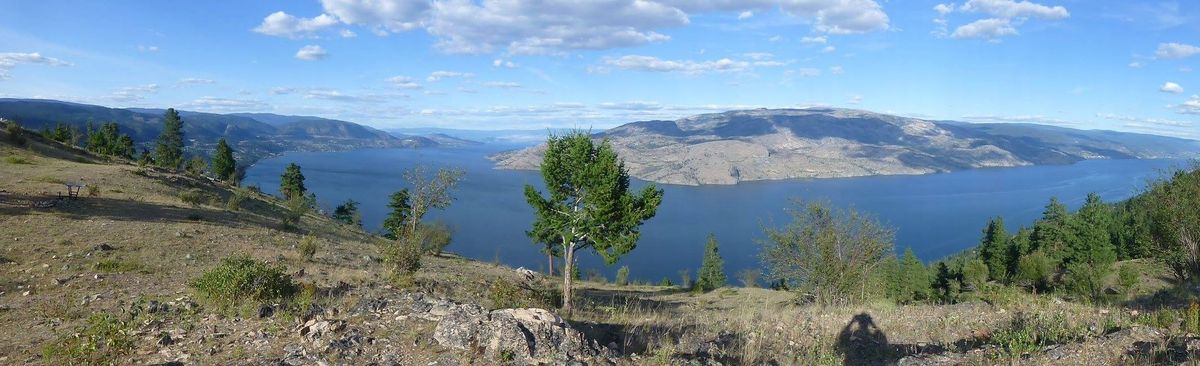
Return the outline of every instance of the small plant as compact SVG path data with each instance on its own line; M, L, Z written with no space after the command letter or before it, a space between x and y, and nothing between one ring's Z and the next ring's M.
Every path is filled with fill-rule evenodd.
M289 199L285 202L285 211L282 220L283 227L288 230L292 230L297 228L303 216L307 214L312 208L315 203L315 196L296 196Z
M1126 263L1121 266L1118 272L1118 283L1122 290L1122 293L1129 297L1133 295L1139 280L1140 275L1140 271L1134 263Z
M297 286L282 266L272 266L247 256L236 256L223 259L220 265L210 270L191 282L190 286L203 298L223 307L247 301L264 302L285 300L291 297L297 290Z
M51 364L94 365L108 365L120 363L120 359L134 348L136 339L133 328L126 322L119 319L115 316L103 313L97 313L90 316L85 323L74 333L64 335L57 339L46 344L42 349L43 358Z
M47 176L41 176L34 178L35 181L44 183L57 184L64 184L65 182L63 179L55 177Z
M402 285L411 282L413 276L421 267L421 257L423 253L423 249L418 244L408 240L401 239L392 241L384 246L383 260L389 267L393 280Z
M616 285L621 286L627 286L629 283L628 279L629 275L629 266L622 266L617 272L615 282Z
M674 285L670 279L665 277L659 282L659 286L669 287Z
M248 189L244 188L235 188L232 194L229 198L226 203L226 209L232 211L236 211L240 210L241 204L248 199L251 193Z
M9 164L19 165L20 164L29 165L34 164L30 160L23 156L15 155L11 155L5 157L4 161Z
M308 261L312 260L318 248L317 240L314 236L310 235L304 238L299 245L298 248L301 255L304 260Z
M181 201L194 207L203 204L207 204L213 202L216 196L202 189L194 188L181 193L180 196Z
M494 309L514 308L522 306L520 299L520 288L516 285L509 281L503 280L498 280L490 285L488 292L488 297Z
M6 125L6 130L8 134L10 139L16 146L20 147L24 147L27 142L23 129L17 122L13 121L9 121Z
M1200 303L1192 302L1183 312L1183 331L1189 333L1196 334L1200 334Z
M94 184L89 184L87 185L86 186L86 192L89 197L98 197L101 192L100 187Z

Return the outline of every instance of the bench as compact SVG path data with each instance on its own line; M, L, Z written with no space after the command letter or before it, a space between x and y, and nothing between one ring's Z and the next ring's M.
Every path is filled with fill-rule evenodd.
M81 189L86 186L86 184L74 182L67 182L63 184L67 187L67 195L69 199L74 200L78 199Z

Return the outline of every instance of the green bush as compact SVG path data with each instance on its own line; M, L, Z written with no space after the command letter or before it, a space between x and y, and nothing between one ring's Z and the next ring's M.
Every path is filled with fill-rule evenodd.
M667 287L674 286L674 285L670 279L665 277L659 282L659 286L665 286Z
M232 211L236 211L240 210L241 204L248 199L251 194L250 190L246 188L239 188L234 189L233 194L229 198L226 203L226 209Z
M629 266L622 266L617 272L615 282L616 285L621 286L625 286L629 284L628 278L629 276Z
M223 259L221 264L191 282L191 286L203 298L222 306L231 305L247 301L262 302L280 301L290 298L297 290L297 286L286 272L284 266L272 266L247 256L235 256Z
M318 249L317 239L313 236L309 235L304 238L299 245L298 248L301 255L306 261L311 261Z
M95 313L90 316L85 323L77 331L62 336L44 345L42 350L43 358L50 364L75 365L113 365L121 363L120 359L134 348L136 339L134 331L128 322L123 321L112 315L103 313Z
M14 121L9 121L6 126L6 130L8 134L10 139L16 146L23 147L26 145L27 141L24 135L24 130L19 124Z
M1024 313L1017 313L1006 326L1002 327L993 333L990 342L999 346L1011 357L1016 358L1048 346L1081 341L1089 335L1089 329L1085 326L1071 324L1064 314L1044 315L1040 314L1032 315Z
M180 193L180 200L192 206L198 206L204 204L210 204L215 201L219 200L216 195L201 189L195 188Z
M412 276L421 268L421 257L424 251L418 243L415 243L410 240L401 239L389 242L384 248L383 259L388 266L393 280L400 284L404 284L412 280Z
M15 155L5 156L4 160L6 163L15 165L22 164L28 165L33 163L29 159L23 156Z
M285 211L282 220L283 227L288 230L297 228L303 216L307 214L312 208L315 203L315 196L296 196L289 199L285 202Z
M1129 262L1131 263L1126 263L1121 266L1118 272L1118 283L1121 288L1123 294L1124 294L1128 297L1132 296L1136 289L1140 276L1140 271L1138 267L1135 263Z
M524 288L513 282L501 279L490 285L487 292L487 297L493 309L518 308L555 308L561 306L561 294L555 289L538 286L532 286L528 288Z

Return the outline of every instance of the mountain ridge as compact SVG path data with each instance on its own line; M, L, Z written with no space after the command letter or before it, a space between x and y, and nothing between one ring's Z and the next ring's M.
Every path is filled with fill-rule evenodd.
M952 121L935 121L850 109L828 108L803 109L754 109L695 115L671 121L659 120L631 122L593 135L599 138L607 138L625 161L632 176L654 182L685 185L734 184L744 181L787 179L926 174L977 168L1067 164L1089 159L1130 159L1195 157L1200 150L1200 141L1152 135L1098 130L1082 130L1033 124L977 124ZM537 169L545 144L490 156L501 169Z

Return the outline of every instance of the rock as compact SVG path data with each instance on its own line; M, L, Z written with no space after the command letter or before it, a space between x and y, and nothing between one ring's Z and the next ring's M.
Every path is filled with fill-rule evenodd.
M157 343L160 346L169 346L173 344L174 344L174 340L170 337L170 335L166 333L163 333L159 335Z
M472 347L477 341L477 337L485 322L488 318L482 315L471 315L464 312L456 312L445 317L436 325L433 337L441 346L462 350Z
M108 244L104 243L97 245L92 249L95 251L110 251L115 250L115 248Z
M518 267L515 271L524 278L527 282L531 282L535 279L537 275L534 271L527 269L523 267Z
M269 317L273 315L275 308L269 305L262 305L258 310L258 318L265 318Z

